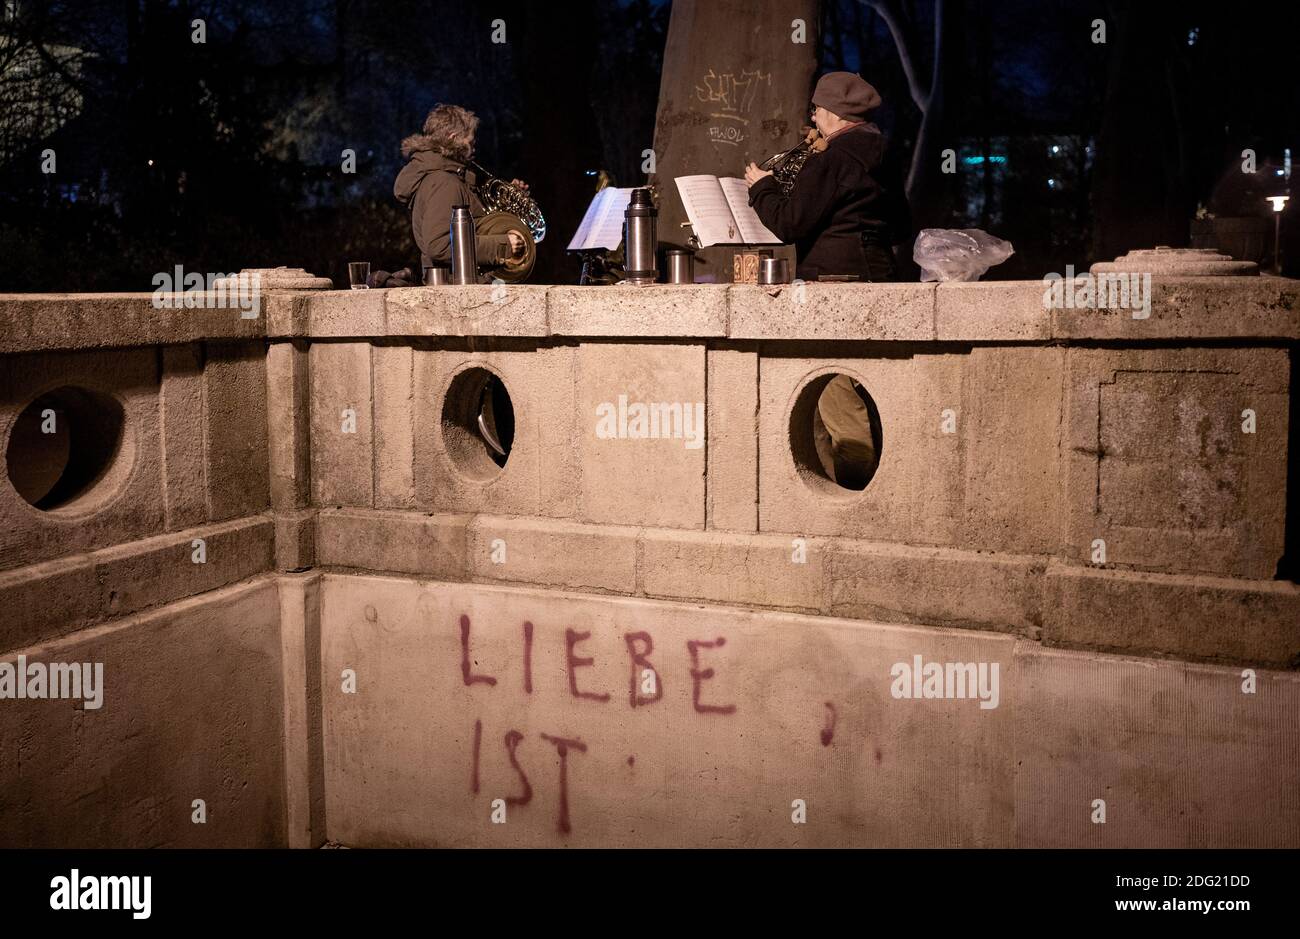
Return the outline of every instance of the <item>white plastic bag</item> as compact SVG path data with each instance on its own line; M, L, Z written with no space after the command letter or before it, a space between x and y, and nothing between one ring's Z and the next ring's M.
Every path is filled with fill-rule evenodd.
M920 281L976 281L991 267L1004 261L1014 253L1013 245L978 229L953 230L947 229L923 229L915 240L913 256L922 272Z

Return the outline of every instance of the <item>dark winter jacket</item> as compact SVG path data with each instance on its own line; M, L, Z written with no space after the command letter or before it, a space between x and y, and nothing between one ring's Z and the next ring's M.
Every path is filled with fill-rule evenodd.
M785 242L796 245L797 273L802 279L816 279L819 275L866 274L868 264L862 236L866 233L868 246L888 246L909 237L898 229L909 226L902 194L882 185L879 171L885 152L885 138L872 124L864 123L843 131L828 141L826 149L807 158L788 196L783 195L774 177L764 177L749 189L749 201L764 224Z
M485 207L470 187L474 175L463 164L434 151L417 151L399 173L394 184L394 195L410 212L413 236L422 256L423 265L450 265L450 222L453 205L469 205L476 222L485 214ZM508 255L509 249L507 235L479 235L476 239L476 251L480 267L490 267L495 259Z

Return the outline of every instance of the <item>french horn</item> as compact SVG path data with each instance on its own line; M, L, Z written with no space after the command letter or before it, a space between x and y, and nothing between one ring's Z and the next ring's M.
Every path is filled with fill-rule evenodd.
M546 221L538 204L523 190L493 175L472 160L466 164L475 174L473 189L488 213L477 222L477 232L485 235L504 234L512 230L520 233L526 242L522 258L510 258L495 272L504 281L510 283L522 282L530 275L536 260L536 245L544 239L546 232Z

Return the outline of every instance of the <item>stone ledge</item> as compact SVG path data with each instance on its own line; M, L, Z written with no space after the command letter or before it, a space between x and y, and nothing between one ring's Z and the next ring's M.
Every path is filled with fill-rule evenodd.
M554 286L547 290L547 322L549 335L583 337L626 336L698 337L705 338L728 336L728 294L712 285L655 285L651 287L607 289L572 286Z
M358 572L419 574L454 581L477 581L806 613L862 620L1002 632L1054 646L1214 663L1251 664L1285 669L1300 666L1300 586L1282 582L1080 568L1046 557L819 537L805 538L806 562L792 561L793 535L641 528L483 515L434 515L386 510L323 509L318 519L318 564ZM492 540L505 540L506 564L491 562ZM1195 609L1196 633L1182 631L1185 609ZM1139 622L1125 629L1123 616Z
M468 526L468 569L474 581L536 584L568 589L625 593L635 590L637 567L637 529L588 525L539 519L476 515Z
M570 285L486 285L402 288L360 291L263 291L261 316L242 320L234 309L154 310L151 294L0 294L0 353L171 344L205 340L473 336L540 338L551 337L729 338L739 340L846 340L900 342L1033 342L1257 339L1282 342L1300 338L1300 281L1274 277L1179 277L1162 275L1151 278L1151 316L1135 320L1129 310L1046 308L1042 281L994 281L967 283L809 284L766 287L722 284L578 287Z
M472 515L433 515L395 511L343 509L322 509L317 513L315 541L316 563L321 566L386 571L423 575L459 581L466 579L467 557L467 528Z
M236 308L154 309L151 292L108 294L0 294L0 354L48 351L180 344L208 340L242 340L266 337L266 297L259 317L244 320Z
M110 618L127 615L233 584L273 568L274 524L270 515L262 515L155 536L58 560L5 571L0 576L0 604L7 612L0 635L0 648L15 648L62 636ZM192 560L192 540L201 537L206 543L206 563L196 565Z
M728 336L737 339L860 340L887 341L932 341L936 338L934 317L936 285L932 284L908 283L863 285L809 283L766 287L742 285L727 286L730 326Z
M1250 581L1204 575L1162 574L1078 567L1053 560L1047 567L1043 640L1045 645L1159 656L1218 663L1257 664L1286 669L1300 668L1300 586L1283 581Z

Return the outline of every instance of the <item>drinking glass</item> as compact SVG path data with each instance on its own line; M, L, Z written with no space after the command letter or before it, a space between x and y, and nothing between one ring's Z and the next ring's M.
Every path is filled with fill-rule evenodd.
M368 289L368 280L370 272L370 262L348 262L348 269L350 285L352 290Z

